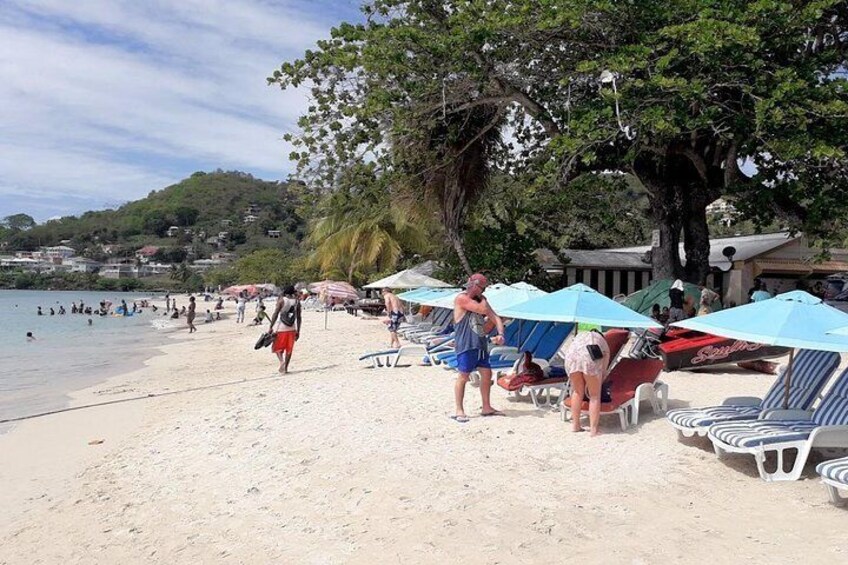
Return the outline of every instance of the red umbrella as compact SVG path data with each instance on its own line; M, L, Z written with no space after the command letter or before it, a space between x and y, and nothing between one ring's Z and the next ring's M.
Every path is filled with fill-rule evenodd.
M359 296L355 288L347 282L334 281L330 280L320 281L309 285L310 292L331 298L335 298L343 300L358 300Z

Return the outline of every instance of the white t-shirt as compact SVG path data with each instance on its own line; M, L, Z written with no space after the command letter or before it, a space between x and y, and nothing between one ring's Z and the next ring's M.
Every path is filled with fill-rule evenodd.
M277 326L277 332L289 332L296 331L296 321L290 326L284 323L284 316L292 309L296 310L297 304L297 299L286 297L282 297L283 304L278 317Z

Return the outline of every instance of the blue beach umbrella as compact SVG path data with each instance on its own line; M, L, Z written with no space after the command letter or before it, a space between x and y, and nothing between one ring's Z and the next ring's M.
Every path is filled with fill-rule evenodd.
M653 320L623 306L583 284L578 283L555 292L543 295L505 309L499 314L505 317L526 320L572 323L589 323L607 327L630 328L662 328L662 326Z
M848 341L843 337L829 334L833 329L848 325L848 315L826 304L820 299L804 291L791 291L777 296L772 299L753 303L674 323L673 326L684 328L729 338L770 345L836 352L848 352ZM787 407L794 352L794 348L790 353L789 367L785 373L786 393L783 406Z
M848 315L826 304L820 299L804 291L791 291L761 302L756 302L677 322L670 325L725 337L769 345L838 352L848 352L848 340L827 333L841 326L848 326Z
M406 302L417 303L423 303L427 301L433 300L439 297L458 292L458 289L445 289L423 288L417 289L398 294L398 298Z

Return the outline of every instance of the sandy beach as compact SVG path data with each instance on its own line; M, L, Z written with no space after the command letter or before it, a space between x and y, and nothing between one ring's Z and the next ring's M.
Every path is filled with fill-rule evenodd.
M271 351L252 349L261 329L234 324L233 318L199 326L197 334L183 333L141 368L74 395L75 405L172 393L24 421L0 438L0 563L512 563L585 561L591 563L834 563L848 561L847 511L832 507L810 465L804 481L770 484L760 481L752 457L717 461L707 440L680 440L664 419L645 410L639 425L621 433L615 416L602 419L602 437L571 433L556 413L535 410L530 402L514 401L496 386L492 401L506 417L481 418L478 389L469 388L465 408L473 417L466 425L451 421L453 374L437 368L368 369L356 357L386 344L388 336L382 323L333 312L324 331L324 314L306 312L290 375L279 377ZM729 395L762 394L775 377L738 371L725 373L668 373L671 407L717 403Z

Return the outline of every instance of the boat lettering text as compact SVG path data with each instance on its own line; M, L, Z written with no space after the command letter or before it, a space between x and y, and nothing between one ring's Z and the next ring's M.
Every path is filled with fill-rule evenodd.
M737 340L731 344L718 346L708 346L701 348L691 360L691 365L697 365L709 361L713 361L725 359L734 353L744 351L755 351L761 348L762 344L753 343Z

